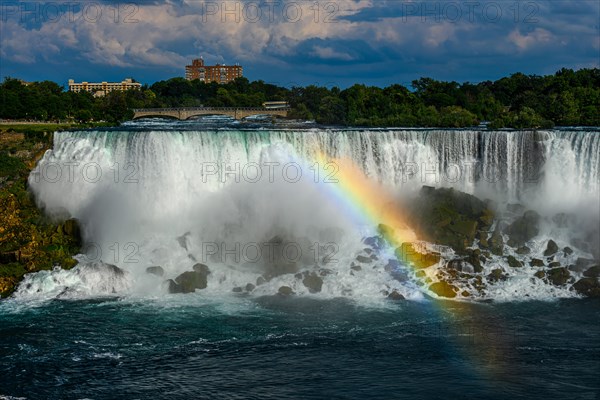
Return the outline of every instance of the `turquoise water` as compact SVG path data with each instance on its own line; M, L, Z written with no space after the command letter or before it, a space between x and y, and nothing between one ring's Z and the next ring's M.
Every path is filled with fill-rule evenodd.
M205 301L201 295L175 296L159 299L108 299L68 301L55 300L36 304L8 301L0 303L0 395L33 399L163 399L184 398L229 399L371 399L409 398L413 399L498 398L597 399L600 393L600 301L575 299L546 302L472 304L404 301L370 308L345 300L269 297L256 298L240 297L227 301Z

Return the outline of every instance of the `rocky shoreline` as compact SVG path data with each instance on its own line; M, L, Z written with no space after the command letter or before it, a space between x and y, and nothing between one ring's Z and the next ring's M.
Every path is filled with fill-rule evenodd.
M510 204L500 211L492 201L483 201L474 196L451 189L424 186L410 208L411 224L420 233L419 242L403 244L394 251L395 258L386 258L386 240L395 228L379 224L378 235L362 239L365 247L345 271L327 269L327 262L307 269L301 265L280 265L276 262L266 268L266 272L254 281L232 288L233 293L245 295L276 278L291 277L272 294L279 296L293 296L297 290L310 293L319 293L330 275L346 274L359 276L369 270L383 270L400 282L412 281L434 297L454 299L483 300L494 299L498 292L506 291L504 287L511 279L520 282L520 291L516 297L521 299L534 298L533 293L543 287L547 291L569 296L600 297L600 261L594 244L598 239L597 232L588 233L585 238L576 238L568 245L559 246L556 240L539 236L544 222L560 229L571 229L576 220L575 215L559 214L547 218L518 204ZM148 267L147 272L163 279L163 286L169 293L190 293L210 286L208 279L212 267L197 263L192 269L171 279L165 279L163 269L158 266ZM405 298L397 289L390 287L381 291L382 296L392 300L401 300ZM269 242L281 244L286 240L275 236ZM592 258L581 257L581 253L592 254Z
M73 219L65 221L54 221L45 216L38 208L27 187L27 178L37 162L52 145L52 132L30 132L22 133L11 131L0 131L0 208L2 212L0 216L0 298L5 298L13 292L26 273L52 269L56 264L67 270L78 263L72 257L79 252L81 244L81 233L77 221Z
M516 276L528 279L531 284L541 283L574 291L583 296L600 297L600 284L598 280L600 265L597 243L599 239L597 231L587 232L583 238L574 238L570 244L560 248L554 239L547 238L537 244L544 252L535 254L532 248L536 238L539 242L542 223L547 223L558 229L573 229L577 219L574 215L558 214L546 219L533 210L526 210L521 204L510 204L500 213L492 201L482 201L474 196L451 189L436 189L424 186L412 211L413 223L420 228L425 241L454 250L450 257L441 258L439 263L427 267L429 273L416 273L422 284L429 285L429 290L441 297L484 298L490 287ZM577 257L574 248L579 253L591 254L593 258Z

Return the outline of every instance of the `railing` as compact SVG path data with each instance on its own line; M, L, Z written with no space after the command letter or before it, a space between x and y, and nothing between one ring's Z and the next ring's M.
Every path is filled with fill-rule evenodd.
M291 108L285 108L271 109L255 107L193 107L188 108L157 108L137 109L133 109L134 112L156 112L179 111L271 111L289 111Z

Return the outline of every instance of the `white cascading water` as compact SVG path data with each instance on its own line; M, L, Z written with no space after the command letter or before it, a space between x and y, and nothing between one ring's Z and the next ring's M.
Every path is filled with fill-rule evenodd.
M259 262L248 261L252 250L275 237L300 244L299 271L328 269L320 296L381 297L381 292L396 290L408 298L420 298L420 289L409 281L393 278L383 268L392 254L382 257L380 267L366 268L360 273L348 273L350 263L365 246L360 239L374 233L373 221L351 219L314 181L313 161L319 153L353 161L365 174L399 196L415 193L422 185L452 187L502 204L517 202L546 213L573 212L583 207L597 221L600 184L600 131L582 131L364 130L311 129L303 130L144 130L127 128L122 130L55 133L54 149L46 153L28 180L39 206L53 216L78 218L84 227L85 253L79 257L80 265L72 271L57 270L27 277L16 296L56 295L130 293L164 293L162 280L145 273L147 267L160 265L165 271L165 278L173 278L199 261L210 265L208 288L200 292L217 295L254 282L264 271ZM299 295L309 291L291 273L280 275L255 289L254 294L274 294L281 285L288 285ZM80 278L87 267L97 275L99 261L120 267L127 272L118 278L112 270L96 280ZM326 263L323 256L327 249L314 249L314 244L334 243L337 263ZM207 257L207 246L219 246L219 256ZM299 164L301 177L296 181Z

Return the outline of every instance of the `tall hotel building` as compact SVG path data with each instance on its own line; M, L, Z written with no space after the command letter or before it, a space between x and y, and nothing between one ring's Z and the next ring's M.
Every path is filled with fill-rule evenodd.
M243 75L243 68L238 64L231 66L217 64L213 66L208 66L204 64L204 60L201 58L192 60L192 64L185 67L185 78L190 81L197 79L205 83L216 82L221 84L230 82Z

